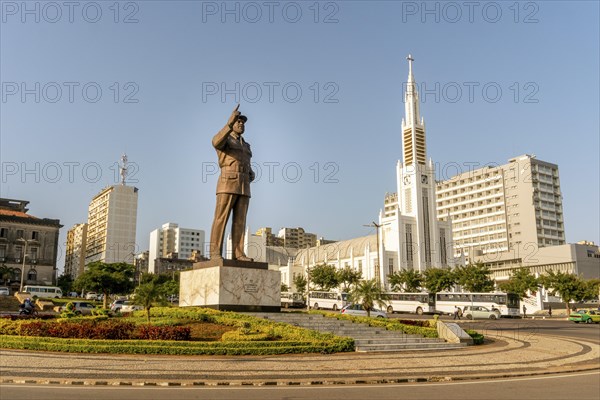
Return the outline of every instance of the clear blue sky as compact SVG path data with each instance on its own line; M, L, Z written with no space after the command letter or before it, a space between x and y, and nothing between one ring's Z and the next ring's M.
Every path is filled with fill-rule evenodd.
M340 1L316 2L228 2L225 10L222 2L176 1L119 2L117 9L113 1L79 2L71 9L46 2L2 2L0 71L2 84L0 123L1 196L29 200L32 215L62 220L61 243L72 224L86 221L88 201L106 185L117 183L115 164L124 151L136 168L132 179L139 190L137 241L140 252L148 248L148 233L167 221L209 232L214 208L216 175L205 174L217 165L210 138L225 124L238 96L242 112L249 116L245 138L251 143L260 178L255 184L247 223L253 231L262 226L301 226L326 238L345 239L374 233L363 225L377 219L386 192L395 191L395 164L401 156L400 123L404 113L402 85L408 74L406 55L413 54L416 81L421 85L421 112L426 121L428 154L447 174L475 163L506 163L509 158L526 153L559 165L564 204L567 241L599 240L599 69L599 9L597 1L475 2L470 10L463 2Z

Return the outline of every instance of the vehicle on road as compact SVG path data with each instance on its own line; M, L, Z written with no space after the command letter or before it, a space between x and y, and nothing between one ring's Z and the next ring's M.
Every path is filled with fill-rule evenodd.
M92 303L86 302L74 301L76 302L70 302L74 305L73 312L77 315L91 315L93 310L96 308ZM64 311L67 307L68 306L62 306L59 310L60 312Z
M281 308L302 308L306 307L306 303L301 293L283 292L281 294Z
M332 292L320 291L310 291L309 294L309 304L310 308L315 310L324 309L329 309L335 311L342 309L347 304L347 293Z
M391 314L395 312L402 313L415 313L419 315L435 312L435 294L431 293L397 293L386 293L387 300L385 301L387 305L386 311Z
M439 292L436 295L435 306L436 312L451 315L453 315L455 306L459 307L465 315L464 310L466 306L482 306L489 309L493 308L497 309L502 317L508 317L517 318L520 316L519 309L519 298L517 294L500 292L484 293L475 293Z
M0 287L0 295L4 295L7 296L11 293L10 292L8 287Z
M492 310L486 307L482 306L465 306L463 309L463 316L467 319L497 319L501 317L500 311L496 309Z
M578 323L582 322L590 324L593 323L600 323L600 311L592 310L582 309L571 313L568 320Z
M367 311L363 308L362 304L350 304L343 307L340 313L344 315L363 316L368 316ZM383 311L378 309L372 309L370 312L370 317L381 318L387 318L387 314Z
M89 292L85 294L85 299L88 300L97 300L99 295L95 292Z
M23 287L23 291L29 293L31 297L44 298L62 298L63 294L61 289L59 287L47 286L41 286L27 285Z
M134 303L130 301L126 301L121 305L120 312L122 313L126 313L141 310L145 309L142 306L134 304Z

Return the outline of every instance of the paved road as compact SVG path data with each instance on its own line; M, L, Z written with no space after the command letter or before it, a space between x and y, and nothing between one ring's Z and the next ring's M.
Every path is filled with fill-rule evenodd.
M63 399L87 399L104 400L125 399L129 400L168 399L234 399L257 400L286 399L335 399L352 400L375 399L401 399L406 400L443 398L449 400L475 399L480 400L513 400L517 399L540 400L562 400L571 398L579 400L597 400L600 386L600 372L585 373L524 378L507 380L503 379L484 381L440 383L334 386L332 387L267 387L232 388L228 387L91 387L16 385L2 385L0 392L0 400L29 399L42 399L46 400Z

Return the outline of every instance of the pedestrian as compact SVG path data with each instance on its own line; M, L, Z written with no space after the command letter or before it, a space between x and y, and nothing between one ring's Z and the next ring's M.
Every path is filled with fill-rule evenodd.
M527 309L525 303L522 308L523 312L523 318L525 318L528 316L526 315Z
M552 307L550 304L548 310L549 317L552 317Z
M461 317L460 314L460 310L455 304L454 309L454 318L453 318L454 320L459 319L460 321Z

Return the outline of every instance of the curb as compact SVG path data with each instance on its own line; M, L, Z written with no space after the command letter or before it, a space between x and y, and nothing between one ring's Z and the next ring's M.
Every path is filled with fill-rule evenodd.
M501 379L538 376L595 371L600 371L600 366L595 365L554 371L541 371L526 373L500 373L448 376L429 376L398 378L376 378L346 379L342 377L338 379L316 380L288 380L258 381L246 380L226 381L220 380L208 381L125 381L116 379L112 380L83 380L27 379L19 377L5 378L0 378L0 384L18 384L82 386L120 386L143 387L211 387L225 386L234 387L252 386L256 387L267 386L319 386L354 385L373 385L415 383L452 382Z

